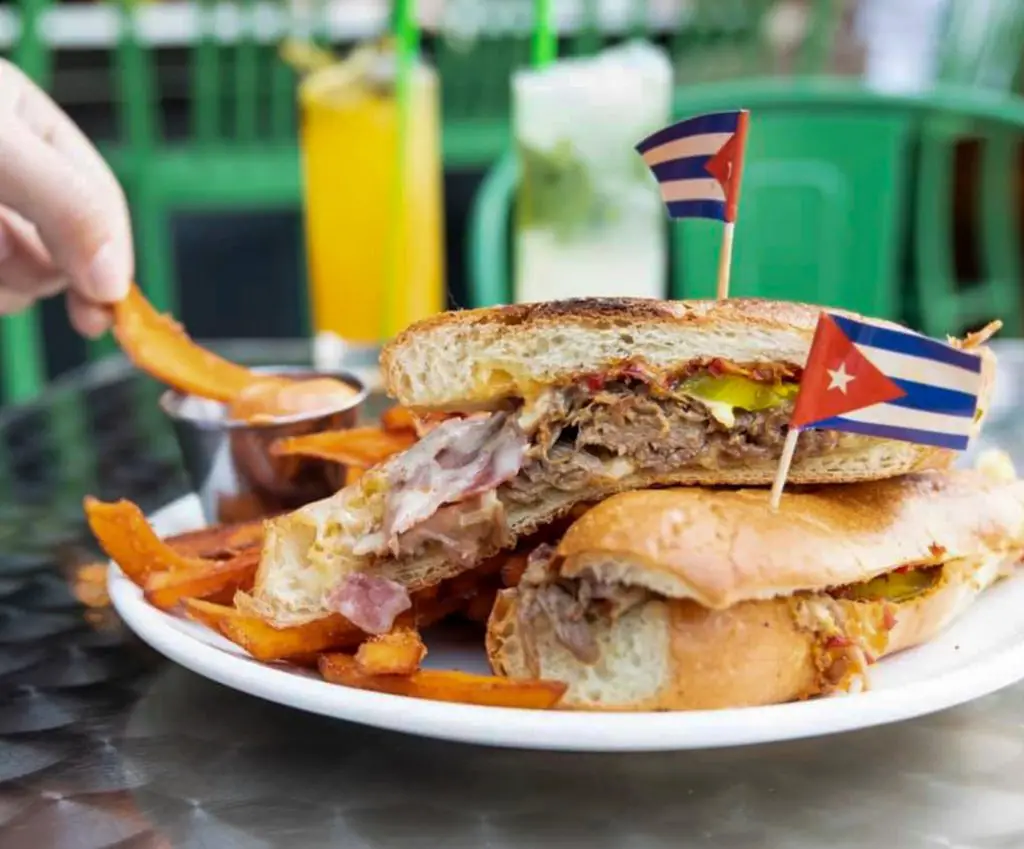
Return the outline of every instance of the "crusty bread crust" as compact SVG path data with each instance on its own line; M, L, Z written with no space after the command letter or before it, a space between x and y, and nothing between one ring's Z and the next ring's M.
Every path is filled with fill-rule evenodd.
M565 681L570 687L560 706L564 708L625 711L717 709L776 704L814 697L830 689L820 661L826 637L801 625L794 611L798 602L793 597L742 602L726 610L709 610L689 600L652 600L613 622L600 623L597 637L603 653L596 669L576 660L555 638L542 619L526 638L519 620L519 591L514 589L500 593L488 624L486 648L494 673L514 678L546 677ZM923 596L896 606L896 622L880 657L925 643L937 635L982 592L1020 560L1020 550L1012 554L946 566L939 586ZM857 610L865 621L877 616L881 602L847 603L847 609ZM637 675L637 664L653 669L653 674Z
M944 473L928 472L878 482L792 490L784 494L778 513L772 513L765 490L666 489L624 493L602 502L573 524L558 547L562 574L570 578L592 569L608 579L645 585L669 597L692 599L709 608L724 609L740 602L856 583L907 564L943 562L983 550L1014 546L1024 541L1024 480L1003 481L971 469Z
M720 357L744 363L774 362L803 366L822 307L800 303L751 298L682 301L624 298L584 298L570 300L449 312L413 324L383 348L380 366L387 392L404 405L417 408L462 409L488 405L511 395L526 396L540 386L562 383L585 371L597 371L634 358L665 369L694 359Z

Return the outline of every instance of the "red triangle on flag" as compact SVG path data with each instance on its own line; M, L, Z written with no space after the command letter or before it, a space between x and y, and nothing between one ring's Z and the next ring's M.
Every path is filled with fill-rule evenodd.
M790 423L791 427L804 428L822 420L903 397L906 393L866 358L828 314L822 313L819 319Z
M705 166L705 170L719 182L726 196L726 201L730 199L732 188L732 178L734 170L734 163L737 150L737 137L735 132L710 159Z

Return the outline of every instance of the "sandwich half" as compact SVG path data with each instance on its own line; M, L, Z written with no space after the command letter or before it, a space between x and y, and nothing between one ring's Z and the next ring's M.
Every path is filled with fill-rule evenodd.
M715 491L695 488L625 493L599 504L573 524L557 546L536 549L518 587L500 592L488 625L487 650L494 672L511 677L543 677L568 683L564 707L615 710L688 710L765 705L864 688L869 665L879 658L932 639L994 581L1008 574L1024 556L1024 485L1008 469L990 466L987 471L925 472L893 480L790 491L772 513L765 490Z
M413 591L467 570L569 511L575 504L596 502L620 491L671 485L768 485L773 478L820 307L759 300L672 302L631 299L588 299L450 313L412 326L385 348L380 363L389 395L421 414L454 414L414 446L366 473L352 487L269 523L255 591L241 602L267 619L285 625L339 611L369 631L385 630ZM954 455L946 450L852 434L810 429L802 434L789 477L790 483L834 483L886 478L924 469L948 467Z

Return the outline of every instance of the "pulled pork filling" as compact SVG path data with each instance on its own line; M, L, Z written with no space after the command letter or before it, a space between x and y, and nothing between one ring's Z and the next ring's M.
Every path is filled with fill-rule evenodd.
M546 617L558 641L583 663L595 663L599 658L598 646L594 638L591 623L598 616L614 621L629 610L654 596L645 588L601 581L591 574L568 580L562 580L557 576L555 552L551 546L543 545L534 550L529 556L526 569L519 584L520 602L518 613L520 621L529 629L538 616Z
M643 383L614 381L593 394L584 386L572 387L551 400L551 410L538 425L536 443L519 474L502 488L502 498L518 504L530 504L542 499L545 490L573 491L585 488L597 479L618 473L662 473L688 467L711 469L742 466L753 460L778 459L785 441L794 401L787 398L770 407L755 411L737 409L726 414L705 402L686 394L684 389L666 393ZM834 450L840 435L833 431L807 430L798 444L796 457L817 456ZM615 460L625 461L619 468L610 462ZM732 419L731 426L722 419Z
M456 506L493 491L502 504L541 504L552 490L583 493L597 482L637 472L666 472L687 466L714 468L779 457L785 438L796 384L782 366L743 371L740 367L715 360L702 371L686 370L676 377L650 373L634 364L619 370L614 377L581 376L575 385L549 390L532 404L532 413L503 411L444 422L429 432L420 442L388 463L384 514L380 532L367 539L364 552L397 557L417 552L427 541L437 542L459 559L471 559L470 546L450 531L480 523L468 521L466 513L479 516L484 505ZM838 434L808 430L799 444L798 455L821 454L835 447ZM500 507L491 501L487 507L494 519L500 518Z

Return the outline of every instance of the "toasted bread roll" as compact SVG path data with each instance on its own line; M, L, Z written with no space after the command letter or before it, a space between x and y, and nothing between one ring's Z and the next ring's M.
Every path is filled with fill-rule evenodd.
M829 646L837 639L801 620L802 606L812 602L836 604L828 595L743 602L723 610L710 610L688 600L652 599L615 620L602 619L593 626L601 655L595 664L581 663L557 638L547 622L526 636L519 618L519 590L513 589L500 592L488 625L486 641L489 660L494 673L515 678L542 678L566 682L569 688L560 705L567 708L599 710L702 710L777 704L864 686L857 658L836 651L850 646ZM1019 562L1020 554L943 568L942 586L916 599L900 603L881 601L844 602L844 608L863 630L876 629L867 639L882 647L878 654L863 658L867 662L925 643L941 632L989 585ZM895 624L884 640L885 608L890 608Z
M772 704L864 687L869 665L883 656L929 641L959 615L983 590L1016 567L1024 553L1024 483L993 472L926 473L897 480L787 494L778 514L762 508L768 501L764 491L667 490L619 495L590 510L570 528L551 557L531 565L518 588L500 592L488 625L487 653L496 674L562 680L569 688L561 704L567 707L618 710L703 709Z

